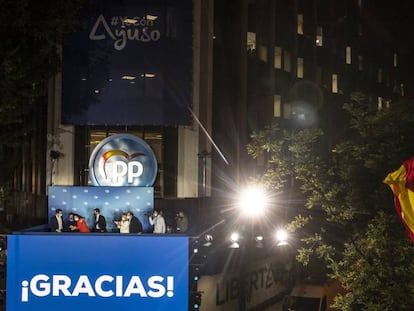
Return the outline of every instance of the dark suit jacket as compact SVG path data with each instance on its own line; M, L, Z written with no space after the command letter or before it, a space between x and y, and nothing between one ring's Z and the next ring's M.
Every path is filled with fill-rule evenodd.
M138 218L134 216L133 216L130 221L129 229L130 233L142 233L143 229L142 224Z
M58 222L56 216L52 216L50 219L50 224L49 222L50 227L50 231L55 233L58 228L59 227Z
M92 229L96 232L106 232L106 220L104 216L103 215L99 215L97 222L95 217L94 228ZM96 226L98 223L100 230L96 229Z

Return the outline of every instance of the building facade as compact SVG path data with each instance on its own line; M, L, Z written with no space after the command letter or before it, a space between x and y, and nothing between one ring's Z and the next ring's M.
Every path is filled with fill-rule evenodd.
M324 126L334 144L335 133L340 133L344 118L341 106L349 100L351 92L359 91L367 95L374 109L385 109L407 92L407 82L403 72L404 60L398 49L386 35L380 21L375 16L375 11L362 0L342 1L322 0L232 0L225 1L193 0L192 47L192 125L119 124L69 125L62 123L62 73L49 81L47 100L35 107L32 119L38 130L31 143L21 153L21 165L16 168L12 196L5 210L9 218L13 219L18 215L20 221L35 223L44 221L47 214L47 187L53 185L89 185L88 162L94 147L107 136L117 133L130 133L142 138L151 146L157 157L159 171L155 186L156 203L161 207L188 208L201 206L205 198L218 198L237 191L259 167L264 165L260 160L254 161L247 155L246 148L251 133L275 122L288 126Z

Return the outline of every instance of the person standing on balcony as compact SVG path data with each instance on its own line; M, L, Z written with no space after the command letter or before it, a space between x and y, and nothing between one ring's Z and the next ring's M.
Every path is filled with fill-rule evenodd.
M153 227L153 233L160 234L165 234L166 232L166 225L164 217L162 215L161 211L155 210L151 216L149 216L149 222Z
M100 210L99 208L95 208L94 211L94 217L95 217L93 230L91 231L95 232L99 232L102 233L107 231L106 228L106 220L104 216L100 214Z
M62 232L63 230L63 221L62 217L63 213L61 209L56 209L55 214L50 220L50 228L51 232Z

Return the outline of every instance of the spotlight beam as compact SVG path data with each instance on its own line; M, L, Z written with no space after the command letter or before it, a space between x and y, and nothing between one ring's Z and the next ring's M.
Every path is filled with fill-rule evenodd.
M198 118L189 106L188 108L192 115L195 120L207 137L212 144L215 149L219 154L223 160L228 166L229 164L229 163L224 155L214 141L208 132L202 124Z

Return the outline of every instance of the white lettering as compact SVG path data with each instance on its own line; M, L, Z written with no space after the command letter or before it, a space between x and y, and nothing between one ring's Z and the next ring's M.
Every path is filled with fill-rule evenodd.
M90 296L95 296L95 293L89 280L87 276L85 275L81 275L78 280L72 293L72 296L77 296L82 293L87 294Z
M139 277L137 276L133 276L130 281L125 291L124 296L125 297L130 297L132 293L133 294L138 294L142 297L147 297L147 294L143 285Z
M160 276L153 276L148 279L148 284L150 288L153 288L149 291L148 292L148 296L152 297L153 298L157 298L161 297L165 295L166 290L163 284L160 284L163 282L164 278Z
M151 40L151 38L149 33L148 32L148 28L146 27L142 29L141 41L146 42L152 41Z
M161 35L160 31L156 30L152 30L154 31L151 31L151 37L152 41L158 41L160 39Z
M70 295L69 289L71 285L71 281L69 277L65 275L54 275L53 278L53 284L52 295L55 296L59 296L59 292L62 292L63 295L68 296Z
M114 45L115 49L119 51L124 49L126 45L126 34L124 29L117 29L115 30L115 34L118 38L117 40L116 38Z
M119 185L124 184L125 180L129 183L133 183L135 179L139 177L143 174L144 170L143 164L141 162L137 161L123 162L125 161L115 161L111 162L107 162L104 169L98 171L101 173L106 175L102 175L105 181L115 185Z
M22 281L22 288L21 295L22 293L21 297L23 298L21 298L22 302L27 302L28 300L28 293L29 293L28 288L29 282L27 280L23 280L25 281Z
M133 183L133 180L138 177L142 175L144 169L142 163L137 161L132 161L128 163L128 183Z
M127 32L127 36L128 40L137 40L138 42L139 38L139 30L137 29L128 29Z
M102 40L106 38L105 34L103 34L97 35L96 32L100 24L102 24L105 30L110 37L114 40L116 40L116 39L112 32L103 15L100 15L94 25L89 35L90 40Z
M77 280L72 280L68 275L53 275L50 277L44 274L34 275L30 281L24 280L21 283L21 302L28 302L30 294L37 297L45 297L50 295L54 297L58 297L62 296L69 297L77 297L82 294L91 297L102 297L106 298L114 296L127 298L135 296L155 298L170 297L174 297L174 276L169 276L165 277L157 275L151 276L146 279L142 279L138 276L131 276L128 281L125 290L123 286L124 282L123 276L102 275L91 281L87 275L80 275Z
M113 163L112 175L114 179L115 184L119 184L123 182L122 181L121 177L125 176L126 175L128 171L128 167L126 163L122 161L117 161Z
M114 16L110 18L110 22L109 24L101 13L97 19L89 34L89 40L96 41L104 40L108 37L114 41L114 47L118 52L125 48L128 41L134 41L147 42L160 40L161 36L160 30L154 29L155 25L155 20L147 20L146 17L137 17L131 18L119 16Z
M106 282L111 282L115 279L111 276L107 275L103 275L96 280L95 285L96 294L99 296L104 297L110 297L114 295L114 291L113 290L109 290L105 291L102 287L103 283Z
M50 294L50 284L46 282L50 279L49 278L48 276L43 274L39 274L39 275L34 276L30 282L30 289L33 294L37 296L42 297L46 296Z
M116 276L116 297L122 297L123 287L123 277L121 276Z

